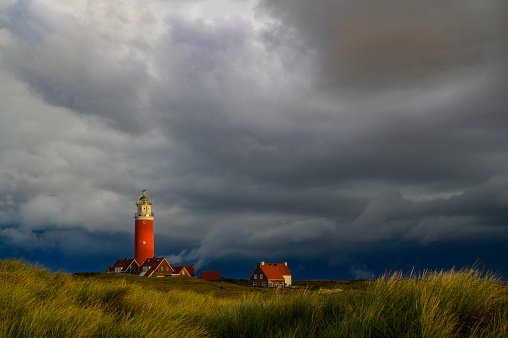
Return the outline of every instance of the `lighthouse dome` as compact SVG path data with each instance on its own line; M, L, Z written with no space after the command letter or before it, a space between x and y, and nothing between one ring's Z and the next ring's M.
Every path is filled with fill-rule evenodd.
M151 204L151 202L150 198L147 194L145 190L143 190L142 193L138 199L138 204Z

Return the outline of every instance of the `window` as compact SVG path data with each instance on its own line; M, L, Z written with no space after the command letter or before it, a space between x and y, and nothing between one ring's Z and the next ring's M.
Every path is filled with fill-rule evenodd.
M146 241L143 241L143 244L146 244Z
M117 273L121 272L121 267L116 267L115 270L116 274Z
M253 286L257 286L257 282L253 282Z
M143 224L146 224L146 220L143 220Z
M254 277L252 278L257 279L257 274L254 274Z
M262 285L264 287L266 287L266 282L263 282Z
M262 273L261 275L260 273L260 279L263 279L264 278Z

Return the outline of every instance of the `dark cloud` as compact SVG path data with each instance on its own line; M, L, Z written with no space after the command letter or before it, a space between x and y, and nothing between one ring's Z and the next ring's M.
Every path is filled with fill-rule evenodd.
M508 26L504 18L508 12L508 7L504 1L492 1L487 5L479 1L452 2L430 1L423 3L410 3L401 0L379 1L364 0L360 1L322 1L310 3L303 1L265 1L263 6L278 19L282 18L283 24L276 29L295 29L298 33L296 40L303 39L303 45L316 50L316 62L321 65L320 82L329 86L340 86L343 91L369 89L383 90L411 86L432 86L477 68L499 63L504 64L508 55L508 44L505 38L508 32Z
M508 215L506 207L508 206L508 180L506 176L495 176L483 185L477 186L470 189L459 195L453 196L447 199L435 199L424 204L422 214L449 215L465 216L483 218L489 225L502 225L506 226L506 218Z

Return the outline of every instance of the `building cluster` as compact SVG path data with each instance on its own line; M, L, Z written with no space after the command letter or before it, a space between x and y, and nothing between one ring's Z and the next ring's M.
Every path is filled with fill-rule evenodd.
M151 209L152 201L144 189L136 202L137 210L135 214L134 258L119 259L113 266L108 266L105 272L112 273L124 273L133 274L144 277L178 277L182 276L195 277L194 264L190 265L171 265L164 257L160 258L154 255L154 236L153 223L154 215ZM282 288L287 286L291 286L291 274L289 270L287 262L281 263L271 263L259 262L256 267L249 280L251 286L266 287L273 287ZM201 271L201 278L208 280L220 280L220 271Z
M164 257L159 258L154 255L154 228L153 226L154 214L151 209L153 203L144 189L136 202L137 210L134 216L135 220L134 249L134 258L119 259L113 266L108 266L105 272L114 273L123 273L134 274L145 277L163 277L172 276L170 277L182 276L195 277L194 265L171 265ZM202 271L202 277L209 280L220 279L220 272L216 271L208 272Z
M145 277L173 277L182 276L193 277L195 276L194 265L188 266L182 266L172 265L164 258L153 257L146 259L142 265L139 265L135 258L130 259L128 258L118 260L113 266L108 266L106 272L117 273L127 273Z

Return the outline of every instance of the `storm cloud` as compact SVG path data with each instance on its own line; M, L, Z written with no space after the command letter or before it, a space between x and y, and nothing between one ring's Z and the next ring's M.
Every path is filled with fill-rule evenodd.
M231 1L119 2L112 3L21 0L0 4L0 241L2 258L22 255L60 269L99 271L132 253L134 203L141 189L147 189L155 205L156 254L176 263L196 263L198 268L217 268L237 278L255 261L287 261L294 266L297 278L327 278L319 273L312 274L313 267L333 268L329 278L365 277L389 269L415 267L433 268L481 261L488 268L508 274L508 266L495 257L508 253L504 244L508 237L508 101L504 92L508 85L508 5L503 1L463 1L412 3L404 1Z

